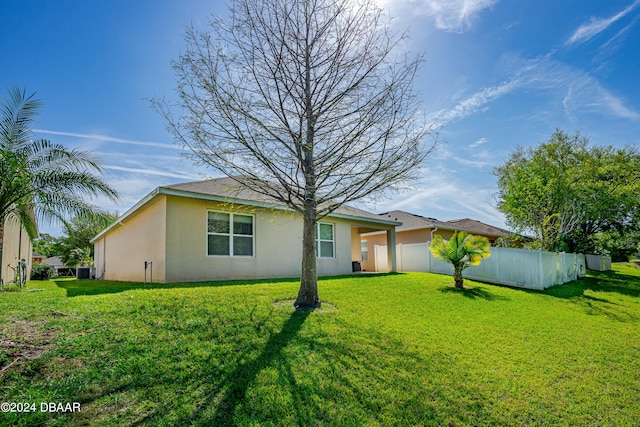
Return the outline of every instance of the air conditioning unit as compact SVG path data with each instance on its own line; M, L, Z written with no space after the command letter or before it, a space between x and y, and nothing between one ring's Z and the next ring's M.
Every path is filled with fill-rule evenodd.
M76 270L76 278L79 280L87 280L94 279L95 277L95 268L93 267L77 267Z

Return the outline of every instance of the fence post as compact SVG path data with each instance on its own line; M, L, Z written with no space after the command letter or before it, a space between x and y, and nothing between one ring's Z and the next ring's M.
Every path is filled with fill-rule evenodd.
M538 254L538 267L539 282L543 290L545 289L544 276L543 262L542 251L543 250L539 249Z
M496 252L495 254L497 257L497 274L498 282L502 284L503 283L503 279L501 273L501 265L500 254L503 253L501 248L495 247L492 250Z

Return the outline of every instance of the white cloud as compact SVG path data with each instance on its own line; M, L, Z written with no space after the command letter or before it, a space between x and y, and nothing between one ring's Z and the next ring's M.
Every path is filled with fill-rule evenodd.
M636 23L640 17L640 16L635 17L631 22L617 32L604 43L602 45L600 48L600 52L595 56L593 62L596 63L600 63L605 62L611 57L617 53L623 45L626 37L628 35L629 31Z
M493 87L483 88L460 102L450 109L443 109L430 115L429 119L434 122L443 125L449 122L464 118L486 109L488 104L495 100L500 98L516 89L519 85L518 79L501 83Z
M468 217L500 227L505 227L505 217L495 206L493 196L498 190L494 188L478 187L458 182L453 172L443 167L436 167L423 181L416 185L414 190L404 195L380 204L378 211L402 210L428 217L432 217L442 220L448 220Z
M490 8L498 2L498 0L397 0L393 1L387 0L377 0L378 6L393 8L408 9L412 14L420 16L429 16L433 19L437 28L445 31L462 33L470 29L477 20L481 12L488 8Z
M640 4L640 0L636 0L634 3L613 16L608 18L598 18L592 17L589 22L581 25L564 44L568 45L579 44L589 40L595 36L608 28L617 21L630 13Z
M34 132L37 133L71 137L84 139L105 142L112 142L122 144L144 146L154 147L178 150L182 149L178 145L146 141L132 140L97 134L89 134L70 132L55 131L40 129L34 129Z
M448 31L459 32L463 32L469 29L478 18L478 16L483 10L492 7L498 0L427 0L422 2L425 8L425 13L435 18L437 28Z
M551 96L558 105L563 105L566 115L571 116L581 112L596 113L601 115L633 120L640 120L640 114L627 104L624 98L610 92L595 78L583 71L552 59L553 52L547 55L531 59L523 58L517 55L505 55L501 62L509 75L508 79L494 86L483 88L459 102L451 108L443 109L430 115L429 119L439 125L444 125L449 122L462 119L482 111L486 111L491 103L515 91L529 91L539 95Z
M106 165L102 167L105 169L127 172L138 174L160 176L176 178L183 179L195 180L200 179L200 176L191 174L187 174L174 172L170 172L154 169L132 168L114 165Z
M448 145L440 145L438 149L430 158L440 166L438 170L438 175L449 174L453 165L452 161L464 166L469 166L481 169L487 167L493 168L496 164L496 157L487 150L478 150L470 146L465 148L457 147L450 150Z
M488 139L486 138L481 138L469 145L469 148L475 148L488 142Z
M567 115L572 116L578 111L582 111L602 114L636 121L640 120L640 113L626 106L623 99L615 96L600 85L597 80L585 75L583 78L570 83L563 101L564 108Z
M110 173L109 184L118 191L120 198L117 203L103 197L96 200L95 204L106 210L113 212L118 212L121 214L133 206L147 194L157 187L163 185L167 184L166 180L159 179L151 176L134 176L124 173Z
M469 155L464 157L458 156L452 156L451 158L456 161L466 166L470 166L481 169L482 168L495 165L494 160L489 154L487 150L483 150L475 155Z

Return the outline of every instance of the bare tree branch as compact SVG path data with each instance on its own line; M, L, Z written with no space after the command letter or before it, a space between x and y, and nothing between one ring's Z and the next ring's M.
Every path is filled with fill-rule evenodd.
M433 131L422 118L413 83L424 56L409 57L403 50L405 35L391 32L389 18L370 0L236 0L231 3L229 20L212 19L207 30L200 31L191 26L186 31L186 51L172 64L178 80L177 91L180 101L174 106L163 100L155 100L154 105L167 120L169 130L178 141L190 149L195 160L235 179L245 187L281 202L304 216L302 285L298 303L304 305L318 304L315 259L315 227L316 221L344 204L379 194L418 176L422 163L433 147L424 145L425 136ZM316 287L315 295L302 296L308 287Z

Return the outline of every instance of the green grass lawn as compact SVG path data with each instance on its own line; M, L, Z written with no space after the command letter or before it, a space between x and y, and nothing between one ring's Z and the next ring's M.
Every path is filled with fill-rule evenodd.
M278 301L295 297L298 285L295 280L151 285L94 281L29 282L28 291L0 293L0 402L36 403L36 413L0 413L0 425L47 426L106 425L118 426L139 425L300 425L379 426L402 425L520 425L625 426L640 425L640 269L630 264L616 264L614 272L602 273L539 293L467 281L468 290L453 289L451 277L424 273L355 276L320 280L320 297L338 309L299 314ZM80 403L80 412L66 414L39 412L41 402Z

